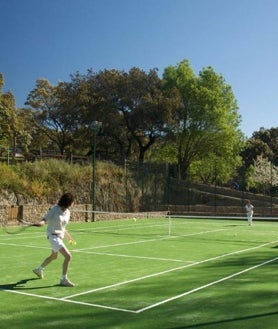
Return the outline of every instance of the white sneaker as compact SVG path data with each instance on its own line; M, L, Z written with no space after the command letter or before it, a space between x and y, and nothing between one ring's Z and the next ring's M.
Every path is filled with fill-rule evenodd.
M36 268L34 270L33 268L33 273L37 275L40 279L43 279L44 276L43 271L42 269Z
M68 279L61 279L60 284L62 286L70 287L74 287L75 286L74 283L73 283Z

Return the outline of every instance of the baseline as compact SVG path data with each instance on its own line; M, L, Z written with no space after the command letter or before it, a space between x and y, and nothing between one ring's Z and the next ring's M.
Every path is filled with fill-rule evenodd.
M221 255L188 264L187 264L167 270L147 275L129 280L124 281L120 282L110 285L97 288L86 291L80 293L67 296L63 297L63 299L68 299L88 294L100 291L117 287L135 282L144 280L150 278L173 272L197 265L203 264L209 262L224 258L230 256L239 254L253 250L259 249L268 245L270 245L274 243L278 243L278 240L266 243L253 247Z
M273 262L278 260L278 256L274 258L269 260L251 267L241 271L234 273L230 275L211 282L207 284L193 289L183 293L164 300L157 303L152 304L148 306L137 310L133 310L122 308L113 307L104 305L89 303L72 300L68 299L70 297L58 298L28 293L13 290L3 289L0 290L11 293L19 294L32 297L57 301L64 302L81 305L106 309L128 313L138 314L142 313L146 311L167 303L181 298L191 294L207 288L217 284L228 280L245 273Z
M193 289L189 291L183 293L164 300L159 302L140 309L135 312L137 313L141 313L148 310L169 302L183 297L191 294L209 287L228 280L240 275L270 263L275 261L278 260L278 257L276 257L272 259L243 270L230 275L214 281L202 286Z

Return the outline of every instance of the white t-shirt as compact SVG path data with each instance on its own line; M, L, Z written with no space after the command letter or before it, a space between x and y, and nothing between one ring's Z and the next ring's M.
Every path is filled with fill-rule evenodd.
M44 217L45 222L48 224L47 230L47 234L48 236L52 234L58 235L59 237L64 238L64 234L65 228L68 223L70 219L70 212L67 208L64 212L59 205L54 205L48 212Z
M248 204L245 206L247 214L253 214L253 210L254 208L252 204Z

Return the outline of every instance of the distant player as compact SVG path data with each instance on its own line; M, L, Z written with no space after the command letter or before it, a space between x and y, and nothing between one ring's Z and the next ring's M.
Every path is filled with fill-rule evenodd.
M250 200L247 200L245 207L246 212L247 216L248 223L251 227L253 218L254 207L251 203Z

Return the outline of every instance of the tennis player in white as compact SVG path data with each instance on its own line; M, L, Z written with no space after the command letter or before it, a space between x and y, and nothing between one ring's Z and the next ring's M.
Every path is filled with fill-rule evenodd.
M62 276L60 281L60 285L65 286L72 287L75 285L67 277L68 272L69 264L72 258L72 256L70 252L63 242L65 236L69 241L73 241L69 233L66 229L66 225L67 225L70 219L70 212L69 207L74 203L74 196L70 193L64 193L61 197L57 205L53 206L47 213L41 221L37 223L39 227L47 223L47 237L51 245L52 251L51 255L44 260L41 265L32 271L40 278L44 278L44 269L47 265L58 257L58 251L62 254L64 258L62 269Z
M245 206L245 208L247 216L248 223L251 227L253 218L254 206L251 204L250 200L247 200L247 202Z

